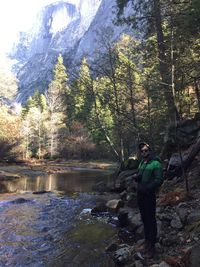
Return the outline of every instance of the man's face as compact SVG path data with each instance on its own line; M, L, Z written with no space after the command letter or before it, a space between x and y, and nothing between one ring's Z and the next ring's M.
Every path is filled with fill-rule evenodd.
M141 152L141 156L144 158L147 158L149 155L149 148L147 146L143 146L140 151Z

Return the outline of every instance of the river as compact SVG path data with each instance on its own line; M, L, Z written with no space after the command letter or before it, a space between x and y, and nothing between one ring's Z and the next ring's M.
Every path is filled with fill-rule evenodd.
M116 228L108 222L109 216L105 214L103 217L93 217L90 213L91 208L105 200L105 195L97 194L92 191L92 185L102 180L108 184L113 183L109 173L96 170L85 171L80 169L64 173L35 176L25 176L22 178L11 180L1 182L0 207L0 266L41 267L45 266L52 267L60 266L73 267L111 267L115 265L105 252L105 248L116 233Z

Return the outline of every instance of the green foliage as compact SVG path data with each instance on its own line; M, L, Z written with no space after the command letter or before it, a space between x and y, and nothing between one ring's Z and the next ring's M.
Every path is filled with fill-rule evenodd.
M22 112L22 117L25 117L27 115L31 108L32 108L36 107L40 109L42 113L46 108L46 99L44 95L39 93L39 92L40 91L36 90L32 97L29 97L26 103L23 107Z
M64 121L67 115L66 112L67 111L66 104L66 98L69 93L69 88L67 85L68 76L66 72L66 69L63 63L63 58L59 54L57 62L54 68L54 75L53 79L49 85L48 89L46 93L47 109L47 120L45 121L46 129L50 129L47 133L46 139L47 145L47 152L50 156L51 159L56 156L58 152L59 136L59 131L64 125Z
M57 63L54 68L54 72L53 70L54 75L53 82L58 91L64 92L68 90L67 84L66 83L68 79L68 76L66 72L66 68L63 63L63 58L61 54L59 54L57 61Z
M92 104L92 96L93 80L90 74L90 72L88 64L86 59L84 58L81 65L78 79L77 80L77 91L74 99L75 101L75 111L77 119L78 119L81 121L85 122L85 117L91 112Z
M112 30L106 29L100 35L104 52L97 52L96 62L90 63L85 57L82 61L78 73L72 73L78 77L70 81L64 65L62 56L60 54L53 71L54 75L45 96L36 92L28 101L24 108L27 130L26 135L29 145L25 147L37 157L44 150L47 156L53 157L61 155L68 158L82 158L96 157L96 154L101 155L115 157L119 160L122 160L135 150L140 140L148 140L157 150L163 144L162 135L169 121L175 119L176 108L181 118L190 118L200 110L200 74L199 69L200 33L199 29L200 13L199 1L195 0L189 1L172 1L162 0L134 1L118 0L117 4L119 8L120 23L124 22L130 24L138 34L139 39L124 34L114 45L111 41L112 37ZM123 12L128 3L132 11L131 17L123 17Z

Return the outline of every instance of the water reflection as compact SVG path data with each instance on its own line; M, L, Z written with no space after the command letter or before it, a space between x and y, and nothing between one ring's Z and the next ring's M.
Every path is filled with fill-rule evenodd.
M105 245L105 241L109 239L115 234L115 230L109 225L98 222L96 218L85 219L79 216L84 207L90 207L95 199L95 195L80 194L76 199L67 197L59 197L52 193L35 195L30 193L21 194L25 200L32 200L22 204L11 204L10 200L18 198L19 194L0 194L1 205L0 206L0 266L25 267L63 267L61 266L75 267L79 266L86 267L90 266L101 267L112 266L109 258L104 254Z
M3 190L7 193L0 193L0 266L25 267L60 267L64 266L71 267L75 267L79 266L86 267L114 267L113 263L109 257L105 253L105 248L109 243L111 238L116 234L116 230L111 225L92 216L81 216L83 209L87 208L91 209L104 195L81 193L91 191L92 185L100 181L103 181L108 184L112 182L109 173L93 171L73 171L65 174L53 174L45 176L32 177L28 177L7 181L2 181ZM32 194L32 191L44 191L48 191L61 190L67 193L61 195L50 192L43 194ZM70 196L67 192L80 192L75 198ZM24 202L14 201L22 197ZM19 191L27 191L23 193Z
M2 181L0 187L1 192L10 192L33 191L55 191L53 190L68 192L87 192L92 191L92 186L97 183L101 181L105 182L107 184L111 184L112 180L110 174L105 172L95 171L70 171L72 172L64 173L51 174L47 175L34 177L28 177L28 176L21 178L9 181Z

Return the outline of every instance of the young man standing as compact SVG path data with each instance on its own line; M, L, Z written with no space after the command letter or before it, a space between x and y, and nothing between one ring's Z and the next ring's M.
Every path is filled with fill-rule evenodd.
M163 179L162 166L158 158L153 157L151 147L146 143L140 143L139 148L142 158L142 160L139 165L138 170L137 181L138 179L137 199L142 221L143 222L145 239L145 252L147 253L147 257L152 258L155 252L155 246L157 235L156 211L156 193L157 189L162 185Z

